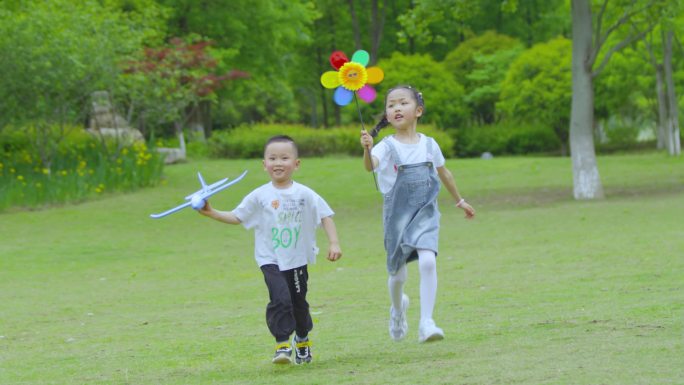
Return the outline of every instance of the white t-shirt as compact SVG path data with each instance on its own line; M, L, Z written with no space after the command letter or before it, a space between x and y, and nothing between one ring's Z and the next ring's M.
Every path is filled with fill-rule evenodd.
M311 189L295 182L288 189L278 189L270 182L259 187L247 195L233 211L246 229L254 229L255 241L255 258L259 266L267 264L277 264L282 271L299 267L309 263L314 263L318 249L316 245L316 229L321 223L321 219L335 214L324 199Z
M384 194L388 193L392 188L396 180L399 165L404 164L412 164L426 162L432 162L435 167L442 167L445 163L445 159L437 142L432 138L419 133L419 142L415 144L405 144L398 141L392 136L387 137L372 148L371 155L377 158L379 162L378 167L374 170L378 176L378 183L380 191ZM391 151L385 140L391 141L398 153L400 164L394 164L391 160ZM432 141L432 150L430 154L427 153L427 140Z

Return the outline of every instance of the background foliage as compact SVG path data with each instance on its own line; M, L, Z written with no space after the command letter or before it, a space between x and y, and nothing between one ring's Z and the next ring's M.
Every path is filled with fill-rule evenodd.
M427 111L421 122L450 137L443 147L445 153L467 156L541 153L567 155L571 83L570 2L563 0L379 0L342 2L330 0L224 0L205 2L186 0L101 0L33 2L6 0L0 3L0 124L0 141L20 132L26 133L39 169L57 170L58 150L73 127L86 128L92 115L91 94L102 89L109 92L116 111L143 133L148 143L176 143L179 132L193 133L187 146L191 155L257 156L256 143L263 133L275 127L301 135L306 154L353 153L352 134L343 134L348 126L350 133L360 129L359 112L353 105L341 108L332 102L332 92L321 87L320 75L331 68L327 57L337 49L350 55L359 48L371 52L371 65L379 65L387 76L378 86L378 100L359 106L365 127L370 128L382 116L384 92L398 84L409 84L423 92ZM682 0L670 1L666 7L649 7L649 0L610 3L604 15L606 25L619 19L628 9L645 8L633 22L632 28L651 28L649 33L620 50L610 51L626 32L612 34L599 55L613 58L594 81L596 109L594 131L598 150L610 152L636 148L664 148L658 128L657 70L662 63L665 33L674 33L673 78L681 112L684 105L684 64L682 46L684 11ZM601 12L603 1L592 0L593 12Z

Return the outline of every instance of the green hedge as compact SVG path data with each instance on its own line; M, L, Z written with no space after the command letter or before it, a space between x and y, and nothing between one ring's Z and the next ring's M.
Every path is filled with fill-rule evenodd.
M328 129L316 129L308 127L295 125L263 124L248 126L241 126L230 130L214 131L208 142L210 156L217 158L263 158L263 148L266 141L274 135L289 135L296 141L301 157L317 157L333 155L341 155L361 156L362 152L360 145L360 127L344 127ZM420 125L418 131L434 138L439 144L445 156L453 156L454 141L447 133L428 125ZM393 128L386 128L380 133L381 138L394 132Z
M535 153L554 153L559 151L561 147L560 140L550 127L539 124L509 124L505 125L475 126L456 130L454 135L458 139L456 143L456 152L458 156L468 157L479 156L486 151L496 155L512 154L517 155Z

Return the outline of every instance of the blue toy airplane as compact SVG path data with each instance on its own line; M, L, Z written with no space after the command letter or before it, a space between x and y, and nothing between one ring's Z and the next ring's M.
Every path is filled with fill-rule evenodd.
M198 177L202 187L201 189L185 197L186 202L174 208L158 214L151 214L150 217L155 219L160 218L178 211L191 205L194 210L199 210L204 207L206 199L240 181L247 173L246 169L241 175L229 182L227 177L208 186L199 172L198 173Z

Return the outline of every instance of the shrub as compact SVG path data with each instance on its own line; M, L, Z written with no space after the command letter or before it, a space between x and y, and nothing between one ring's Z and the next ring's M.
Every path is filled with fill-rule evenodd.
M504 124L485 126L474 126L457 130L454 134L457 139L456 151L457 155L466 157L479 156L486 151L497 155L512 154L549 153L558 151L561 147L560 141L551 128L542 124L509 124Z
M86 132L81 127L69 127L68 133L58 143L48 162L44 161L35 145L36 141L30 128L16 129L6 129L0 133L0 210L11 206L34 207L50 204L81 201L101 194L107 191L128 191L157 183L161 177L163 166L163 160L157 152L149 151L145 143L140 142L121 147L114 141L102 141Z
M284 134L290 136L296 141L301 157L312 156L345 155L360 156L362 152L359 142L360 127L342 127L330 129L316 129L304 126L271 124L260 124L252 126L241 126L232 130L214 131L208 142L210 156L217 158L261 158L263 154L263 148L265 143L271 136ZM445 156L453 156L453 139L446 133L428 125L420 125L418 131L434 138L439 144ZM392 133L392 129L385 129L380 133L381 138Z
M385 75L384 80L377 86L379 102L383 101L387 90L399 84L411 85L423 93L425 104L425 113L421 119L421 121L443 128L459 126L469 117L469 111L464 100L465 94L463 86L454 79L452 75L442 63L437 62L428 55L406 55L396 52L388 59L383 59L378 62L378 66L384 70ZM383 108L381 103L378 112L382 112Z

